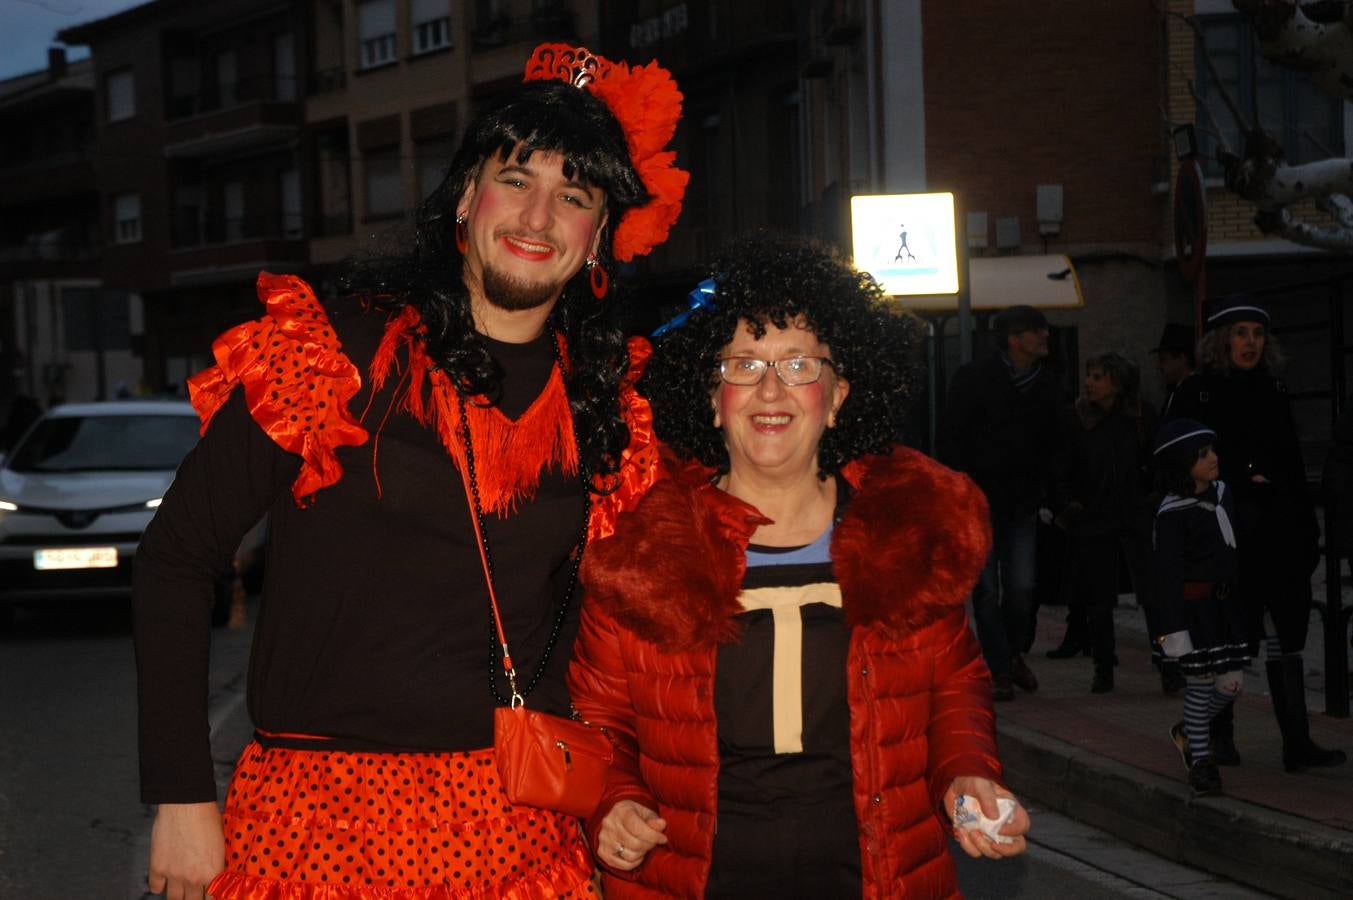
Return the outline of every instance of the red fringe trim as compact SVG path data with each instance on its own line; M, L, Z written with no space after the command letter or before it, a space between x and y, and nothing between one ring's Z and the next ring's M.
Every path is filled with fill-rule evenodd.
M280 447L301 457L303 464L291 490L298 505L304 506L315 492L337 482L343 473L335 449L364 444L370 435L347 406L362 384L362 374L343 353L330 322L309 285L300 278L262 272L256 286L268 315L226 331L212 344L216 365L188 379L189 396L201 419L203 433L236 386L243 385L251 415ZM580 467L563 379L556 367L541 394L516 422L508 419L482 397L471 398L466 409L475 444L477 476L485 511L504 516L512 513L519 501L533 497L544 467L575 475ZM389 322L369 368L373 398L393 373L406 380L391 408L405 411L426 427L433 428L457 467L464 472L465 460L457 396L446 373L433 367L421 340L422 322L416 309L407 306ZM589 525L589 540L611 536L620 512L633 507L660 475L651 406L634 388L652 352L647 340L634 336L628 346L630 364L620 389L620 412L630 432L630 442L622 452L620 471L608 479L598 479Z
M554 368L544 390L518 420L510 420L480 395L466 401L466 412L474 446L476 475L484 511L502 516L511 515L520 500L533 498L542 470L555 467L567 475L577 474L579 464L565 389L559 367ZM399 347L405 347L408 385L397 405L426 427L432 427L459 469L465 472L466 460L457 394L444 370L434 369L423 342L418 339L422 322L414 307L407 307L390 323L369 370L374 390L379 390L398 363ZM431 391L423 390L426 381Z
M623 511L633 508L659 477L659 446L653 428L653 416L650 404L634 387L645 368L652 352L650 343L642 337L631 337L628 342L629 368L623 379L620 394L621 415L630 432L629 445L622 451L620 470L605 487L615 486L615 490L594 498L589 524L589 541L602 539L614 533L617 519Z

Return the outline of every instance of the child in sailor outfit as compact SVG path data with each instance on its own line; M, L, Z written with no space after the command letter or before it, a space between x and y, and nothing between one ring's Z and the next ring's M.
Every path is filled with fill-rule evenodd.
M1186 680L1184 719L1170 728L1170 737L1183 758L1195 796L1220 792L1221 781L1210 746L1209 722L1232 706L1243 686L1241 671L1248 661L1245 609L1234 591L1237 563L1233 500L1225 483L1218 479L1218 462L1213 447L1217 435L1198 421L1177 418L1159 429L1154 450L1159 486L1165 494L1156 513L1153 537L1153 553L1160 611L1158 639L1167 658L1177 660ZM1239 759L1228 753L1222 764L1237 764Z

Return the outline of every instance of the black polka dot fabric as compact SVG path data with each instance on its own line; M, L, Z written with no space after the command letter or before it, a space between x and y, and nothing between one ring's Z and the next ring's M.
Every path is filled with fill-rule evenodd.
M500 788L492 750L443 754L342 752L265 747L251 742L238 764L227 797L225 812L227 870L209 886L212 897L288 900L495 898L596 898L591 863L577 820L556 813L511 805Z

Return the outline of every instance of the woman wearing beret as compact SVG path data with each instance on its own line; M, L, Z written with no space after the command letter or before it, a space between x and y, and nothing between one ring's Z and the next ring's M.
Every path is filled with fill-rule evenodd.
M1306 705L1303 656L1311 610L1310 578L1319 557L1319 532L1286 387L1274 374L1283 358L1269 330L1269 311L1251 295L1220 297L1210 308L1198 354L1200 371L1180 385L1170 410L1171 418L1191 418L1215 430L1222 480L1234 490L1240 565L1237 586L1245 602L1252 652L1263 642L1266 673L1275 714L1283 737L1283 765L1288 771L1343 764L1345 752L1321 748L1311 740ZM1238 764L1230 717L1213 720L1213 757L1221 764ZM1272 632L1265 634L1265 613L1272 623Z

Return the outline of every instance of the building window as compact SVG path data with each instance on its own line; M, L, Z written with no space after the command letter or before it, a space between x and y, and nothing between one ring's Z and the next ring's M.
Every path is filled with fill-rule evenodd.
M298 98L298 83L296 73L295 45L291 33L281 33L273 37L273 60L275 84L274 99L284 102L295 102Z
M105 85L107 112L107 121L112 122L124 120L133 117L136 113L134 76L131 68L111 72L105 79Z
M234 49L222 51L216 54L215 62L217 95L216 102L207 108L214 109L222 109L235 106L239 101L238 57Z
M1247 18L1235 16L1201 17L1205 46L1196 50L1196 76L1200 100L1196 120L1200 125L1201 152L1205 158L1205 173L1219 177L1222 169L1215 159L1219 144L1212 121L1233 153L1243 153L1244 138L1222 95L1224 90L1246 114L1257 107L1260 127L1281 144L1289 162L1296 164L1344 155L1343 102L1328 95L1299 73L1278 66L1262 56ZM1209 57L1220 79L1215 79L1208 65Z
M413 39L413 54L417 55L451 47L450 0L412 0L411 11L411 24Z
M396 60L396 17L394 0L363 0L358 7L359 69L368 69L392 63Z
M299 175L296 168L292 167L280 171L279 182L281 203L282 227L283 236L290 239L298 239L304 236L303 206Z
M136 243L142 240L141 199L139 194L130 193L118 195L114 198L114 242L120 244Z
M425 199L441 184L448 170L455 148L453 138L448 136L418 141L416 145L416 161L419 195L420 200Z
M239 241L245 238L246 230L245 185L241 180L231 180L222 184L222 193L224 216L224 237L227 242Z
M366 199L366 213L368 219L392 218L402 215L404 205L401 160L398 146L384 149L364 151L364 160Z

